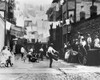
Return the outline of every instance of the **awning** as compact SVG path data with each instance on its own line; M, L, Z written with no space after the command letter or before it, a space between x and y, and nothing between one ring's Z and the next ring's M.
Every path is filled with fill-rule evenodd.
M23 31L22 27L14 26L16 25L11 25L11 27L10 34L15 36L18 37L22 37L24 35L24 31Z

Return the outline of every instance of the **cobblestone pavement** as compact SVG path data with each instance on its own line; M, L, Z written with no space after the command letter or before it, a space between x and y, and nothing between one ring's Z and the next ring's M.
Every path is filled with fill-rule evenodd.
M0 76L0 80L100 80L100 75L97 73L70 73L62 74L64 73L59 74L55 73L16 73L12 74L1 74Z
M99 67L85 66L79 65L77 64L67 63L61 60L57 61L54 61L53 66L53 68L49 68L48 65L49 65L49 61L47 60L41 61L38 63L31 63L25 62L25 63L19 60L20 61L16 61L15 65L11 68L0 68L0 80L100 80L100 69Z

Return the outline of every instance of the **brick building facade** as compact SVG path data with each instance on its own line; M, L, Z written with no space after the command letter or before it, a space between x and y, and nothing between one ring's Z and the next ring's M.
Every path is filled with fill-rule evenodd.
M88 2L86 1L82 2L78 0L64 0L63 4L60 4L61 8L59 8L59 12L60 10L61 12L57 14L53 14L54 12L53 13L54 8L52 7L49 8L47 12L49 22L50 21L62 21L63 23L59 25L56 25L59 27L56 27L55 32L52 31L53 29L54 28L50 28L50 32L52 35L50 35L50 39L53 35L54 36L53 33L56 33L55 36L55 37L56 38L54 42L56 45L60 45L58 44L61 43L60 48L63 52L64 44L64 43L68 43L67 42L72 40L77 34L78 31L80 31L84 33L86 32L84 31L87 31L87 33L93 33L93 29L96 25L98 29L99 27L100 26L96 24L99 24L98 19L99 18L95 16L93 19L93 17L91 18L90 8L92 5L90 4L92 4L89 0ZM85 14L84 19L83 21L80 21L80 18L81 6L84 6L84 10ZM72 18L74 22L70 25L68 26L69 25L65 25L65 20L70 18L70 16L72 13ZM99 16L100 12L100 8L99 10L100 6L99 8L100 3L96 3L96 1L94 5L98 6L97 7L97 16ZM56 3L60 3L60 1L53 0L55 1L53 1L54 3L52 4ZM71 28L71 30L69 33L68 29ZM93 21L95 20L98 22ZM91 29L91 31L89 30L90 29ZM60 28L60 32L59 30ZM97 31L96 29L95 31ZM87 34L83 34L85 35ZM52 38L51 40L53 40ZM62 19L59 19L60 18ZM89 29L88 28L89 27Z

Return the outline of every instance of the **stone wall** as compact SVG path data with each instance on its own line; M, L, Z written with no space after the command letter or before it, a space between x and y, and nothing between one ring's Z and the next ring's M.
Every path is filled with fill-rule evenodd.
M91 34L92 38L95 38L95 35L99 35L100 38L100 15L98 15L98 16L93 19L94 18L90 18L84 21L76 23L77 24L73 26L72 35L71 33L72 38L76 38L77 36L77 32L81 32L84 36L87 36L88 33Z

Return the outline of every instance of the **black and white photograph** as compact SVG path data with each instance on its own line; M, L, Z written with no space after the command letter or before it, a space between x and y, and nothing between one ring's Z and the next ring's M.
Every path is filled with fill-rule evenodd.
M0 53L0 80L100 80L100 0L0 0Z

